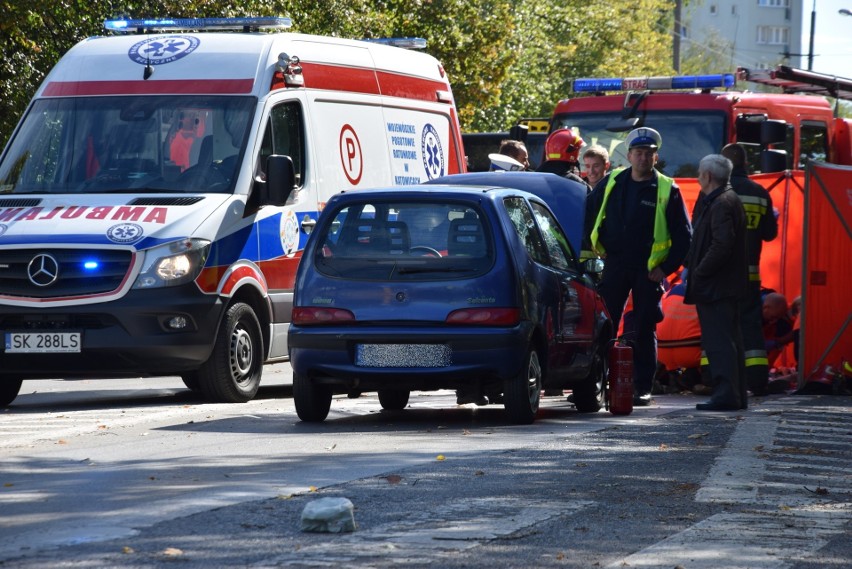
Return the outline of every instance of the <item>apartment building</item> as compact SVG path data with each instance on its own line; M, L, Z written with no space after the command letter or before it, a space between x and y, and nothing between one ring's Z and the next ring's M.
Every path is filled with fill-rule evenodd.
M804 24L802 0L691 0L683 6L681 42L681 61L685 62L688 58L699 59L705 63L703 71L712 71L707 67L715 67L714 71L732 71L739 66L751 68L773 68L779 64L801 67L807 67L807 41L802 48L802 31L810 26L810 15Z

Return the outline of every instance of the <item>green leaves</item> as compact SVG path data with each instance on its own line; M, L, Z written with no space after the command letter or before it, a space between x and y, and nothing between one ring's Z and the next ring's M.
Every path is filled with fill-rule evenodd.
M0 83L4 97L0 98L0 134L5 142L45 74L72 45L87 36L103 34L102 20L117 16L158 17L291 16L295 32L355 38L402 36L418 36L428 39L427 52L440 59L452 83L463 131L507 130L520 117L549 116L558 100L574 95L568 89L574 77L663 75L672 73L671 36L673 2L669 0L638 0L603 3L575 0L551 3L498 0L294 0L227 0L130 0L119 5L103 0L31 0L27 2L1 1L6 17L0 27Z

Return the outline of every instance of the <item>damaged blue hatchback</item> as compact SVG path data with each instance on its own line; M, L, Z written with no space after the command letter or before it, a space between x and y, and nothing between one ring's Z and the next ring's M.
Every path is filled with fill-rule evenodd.
M509 422L528 425L537 417L542 389L573 389L575 405L580 412L596 412L602 407L608 344L612 337L612 325L592 278L593 262L582 266L557 219L544 201L532 194L507 188L434 185L344 192L329 200L307 245L298 270L288 341L296 411L302 421L322 421L327 417L334 394L376 391L383 409L406 408L411 391L456 389L461 400L503 404Z

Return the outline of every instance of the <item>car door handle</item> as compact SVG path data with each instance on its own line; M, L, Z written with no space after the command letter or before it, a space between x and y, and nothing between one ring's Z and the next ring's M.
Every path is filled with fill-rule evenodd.
M317 222L313 219L306 215L304 219L302 220L301 224L301 228L304 233L309 234L312 232L315 227Z

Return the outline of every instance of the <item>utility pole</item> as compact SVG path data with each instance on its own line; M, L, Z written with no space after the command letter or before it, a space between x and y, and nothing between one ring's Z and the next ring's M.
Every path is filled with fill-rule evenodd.
M673 48L673 68L676 74L680 74L680 57L681 37L682 27L681 23L682 5L682 0L676 0L675 4L674 19Z
M815 8L815 4L816 0L813 0L810 25L810 36L808 56L808 69L810 72L813 68L814 44L815 26L816 12Z

